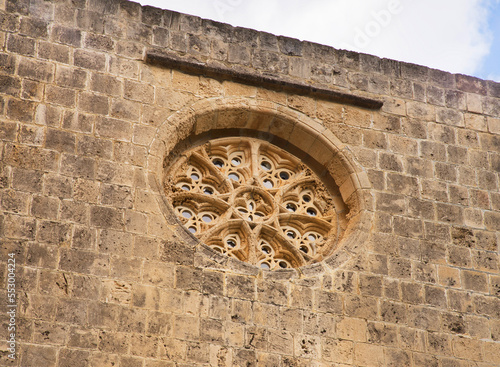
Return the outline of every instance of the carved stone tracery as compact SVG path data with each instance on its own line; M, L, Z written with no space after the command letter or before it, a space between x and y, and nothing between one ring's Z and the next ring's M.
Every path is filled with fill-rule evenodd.
M245 137L232 137L212 140L202 145L184 152L165 172L165 189L170 197L177 217L192 234L216 251L270 270L302 266L320 261L334 249L340 237L342 216L338 211L326 187L313 171L303 164L298 158L266 141Z

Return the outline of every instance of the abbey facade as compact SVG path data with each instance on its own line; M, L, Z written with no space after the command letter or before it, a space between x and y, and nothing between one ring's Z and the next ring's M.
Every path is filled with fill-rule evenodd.
M287 367L368 366L500 367L500 84L241 28L121 0L0 0L0 182L1 366L34 367L108 367L266 366Z

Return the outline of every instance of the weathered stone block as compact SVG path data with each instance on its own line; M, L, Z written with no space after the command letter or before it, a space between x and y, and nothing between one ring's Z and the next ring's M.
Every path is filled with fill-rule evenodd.
M401 195L387 194L381 193L376 195L376 206L377 210L385 211L389 213L396 214L398 213L401 214L405 211L405 201L403 196Z
M122 85L121 81L114 77L109 75L103 74L94 73L91 78L90 85L90 90L105 94L118 96L121 95Z
M312 304L312 290L307 287L295 286L294 286L291 293L291 304L293 307L304 308L302 309L307 309L311 308Z
M111 37L105 35L101 35L92 33L86 33L84 41L84 47L86 47L103 51L112 51L114 47L115 43Z
M13 55L2 53L0 53L0 70L4 73L9 74L13 74L15 69L15 58Z
M407 313L405 304L388 301L384 301L381 305L381 317L384 322L397 323L405 323L407 318Z
M159 250L161 246L161 241L158 239L139 236L135 236L134 243L134 252L133 250L135 256L150 259L158 259ZM126 212L126 216L125 220L127 221L128 217ZM127 222L126 225L127 228Z
M246 276L234 275L227 275L226 278L227 295L230 297L234 297L247 299L251 300L255 298L255 279Z
M375 345L369 344L360 343L355 345L354 350L354 363L361 365L370 366L380 366L385 365L384 350L382 346Z
M486 95L487 85L486 87L486 82L477 78L460 74L455 75L456 80L456 84L458 89L465 92L474 93L484 95Z
M0 138L5 141L14 141L16 137L16 135L18 128L18 124L14 122L0 122Z
M70 63L69 62L70 49L68 46L55 44L47 42L40 41L38 48L38 55L40 58L55 61L66 64Z
M101 204L106 205L110 205L116 208L132 208L133 203L132 192L131 188L122 186L104 184L101 187Z
M46 219L57 219L59 210L59 200L55 198L40 196L33 196L31 203L31 214L36 217Z
M56 353L57 351L55 347L49 346L25 345L22 350L22 358L21 362L23 366L30 367L40 366L43 365L49 367L56 366Z
M97 120L96 125L96 133L100 136L117 140L130 141L132 137L132 127L130 123L122 120L107 118L102 118ZM103 113L105 108L107 109L107 100L104 108L104 100L103 103L102 108Z
M83 329L71 328L69 335L68 344L69 347L73 347L91 349L96 349L98 344L98 334L96 331Z
M134 172L132 167L128 165L121 165L111 161L107 161L99 160L97 168L97 177L100 181L109 183L114 184L126 186L131 186L134 181ZM156 207L154 197L150 197L151 200L146 203L149 204L146 208L140 208L136 197L136 209L146 212L154 212ZM139 190L136 190L136 195L139 196L138 194Z
M99 236L98 247L100 252L107 253L115 254L123 256L131 255L132 251L132 237L129 233L120 232L112 230L101 230Z
M431 286L426 285L425 287L424 285L424 294L427 305L428 304L444 309L447 307L447 301L445 291L445 289L437 287Z
M113 145L111 141L103 139L96 138L89 136L83 136L78 138L77 152L82 155L96 157L106 159L111 159L113 152Z
M27 100L23 100L9 99L7 106L7 115L10 119L18 121L27 122L31 122L33 121L36 104L33 102Z
M371 322L367 324L368 336L367 341L379 345L396 346L398 342L397 337L397 330L396 326L375 322Z
M66 367L83 367L87 365L89 361L90 357L90 353L89 352L76 349L61 349L59 356L59 365Z
M25 79L22 83L22 87L21 96L24 99L28 99L36 101L41 101L43 97L43 84L36 81L33 81Z
M68 153L75 153L76 141L76 137L74 134L63 131L61 131L54 129L48 129L46 133L45 144L46 148L63 152Z
M142 8L142 10L141 19L142 23L147 24L153 26L155 25L158 26L162 25L163 21L163 10L152 6L146 6Z
M164 261L176 263L182 265L193 265L194 259L194 249L184 244L179 241L164 241L163 244L163 251L160 258Z
M188 339L195 338L195 340L199 338L200 332L200 320L194 317L190 316L186 316L176 315L173 322L173 336L177 338Z
M123 211L109 207L96 206L92 206L90 212L90 224L97 227L118 229L122 229L124 225Z
M53 41L67 45L75 47L80 47L81 45L82 36L81 31L76 29L60 25L56 25L52 30L52 34L51 37Z
M14 168L12 171L12 187L15 189L35 193L42 193L43 173L39 171L22 169L20 168Z
M22 214L26 215L28 212L29 194L13 190L6 190L1 193L1 204L3 211L10 212L18 214Z
M76 155L65 154L62 156L61 173L74 177L89 179L93 179L95 175L95 161L89 158L76 156Z
M26 56L34 56L35 52L35 39L27 37L14 34L10 34L7 40L7 50L14 53Z
M119 353L126 353L127 351L129 342L126 334L118 332L112 332L101 331L99 335L99 350L104 352Z
M377 315L379 306L376 298L368 297L360 297L355 295L345 296L345 314L350 317L359 318L367 318L371 319Z
M172 315L160 312L150 312L148 315L148 320L146 332L149 334L153 334L165 336L170 336L172 331Z
M136 281L140 279L140 274L138 270L141 265L141 259L130 259L126 257L110 257L110 275L124 280L132 281Z
M438 310L427 307L417 306L410 306L408 309L408 325L415 328L420 329L431 331L439 331L441 326L440 323L440 318L441 314Z
M46 86L46 100L47 102L56 104L71 108L75 106L76 94L74 90L66 88L62 88L55 86Z
M125 98L145 103L151 103L154 99L154 89L152 85L144 84L131 81L126 81L124 88L124 94Z
M281 305L286 305L288 301L288 292L287 287L283 284L278 282L266 281L257 281L257 298L259 301L269 303ZM250 296L250 293L247 294Z
M55 81L59 86L66 87L82 89L85 88L87 77L87 72L83 70L62 66L58 66L56 70Z
M201 277L202 274L201 269L191 268L183 266L178 266L176 269L176 288L187 290L195 290L200 291L201 289L202 278Z
M360 274L359 281L359 287L361 294L365 295L380 296L382 295L382 277L378 276L368 275L364 274Z
M103 115L107 115L109 111L109 101L107 97L99 95L92 94L87 92L81 92L78 98L78 106L82 111L97 114Z
M487 292L488 288L487 275L483 273L463 270L461 273L462 277L462 282L465 289L473 290L481 292Z
M20 95L21 85L20 79L16 77L7 75L0 75L0 93L3 93L18 97Z
M105 71L106 63L106 58L104 54L96 52L80 49L76 49L73 54L74 61L74 65L82 68L87 69L98 71Z

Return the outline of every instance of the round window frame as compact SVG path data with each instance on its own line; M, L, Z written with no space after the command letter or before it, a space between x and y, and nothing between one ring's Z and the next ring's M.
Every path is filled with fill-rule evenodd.
M184 227L173 212L173 208L163 190L163 172L166 160L175 150L199 144L200 136L217 132L224 132L228 134L252 132L253 137L270 137L291 143L287 147L275 145L296 156L300 156L300 151L305 152L311 159L305 165L319 165L330 175L337 186L343 201L349 209L349 219L343 235L334 251L321 262L296 268L273 271L288 271L295 270L301 273L317 272L322 267L338 268L360 251L368 237L374 213L369 208L371 188L366 171L355 159L349 148L345 145L329 130L319 122L300 112L277 103L253 98L237 97L223 97L200 100L173 113L158 128L155 136L149 148L148 163L148 186L155 195L161 210L167 222L186 245L196 248L211 259L222 256L201 242ZM250 264L245 264L261 271L267 271ZM235 259L229 259L233 261L242 262Z
M332 218L324 222L325 225L329 220L334 220L330 225L330 235L326 237L319 247L325 246L323 250L313 255L306 254L303 259L300 255L290 255L298 250L291 242L287 243L288 247L286 251L294 260L289 264L309 261L308 266L323 261L326 253L331 254L341 239L347 223L348 209L341 199L339 188L330 176L320 177L321 175L325 176L325 169L304 152L284 141L267 133L243 129L226 129L224 130L213 130L179 143L165 159L164 170L164 175L169 178L170 185L166 185L164 180L162 184L167 192L176 191L174 182L177 176L172 176L171 169L187 162L185 157L189 156L194 151L207 148L207 144L211 145L228 144L237 140L247 148L256 143L263 147L265 152L268 148L275 152L282 151L283 159L290 159L304 163L304 168L313 171L310 180L320 180L322 188L328 190L330 203L334 208L334 214L329 214ZM280 197L276 198L274 194L269 195L266 188L259 185L249 185L245 183L238 185L237 191L257 190L266 192L273 204L273 221L277 219L279 209ZM189 232L190 227L183 224L179 214L178 208L175 204L176 200L174 198L168 202L168 210L175 214L183 226L188 229L189 234L199 241L204 241L209 244L205 235L201 235L197 232L193 233ZM179 198L182 202L189 195L189 191L178 191ZM284 226L272 227L280 235L284 230ZM275 189L280 192L287 187L286 183ZM287 267L287 269L302 267L307 265ZM207 202L211 202L213 197L208 195ZM241 220L243 219L234 217L233 220ZM220 221L215 227L221 227ZM294 155L289 151L295 151ZM251 225L252 229L257 225ZM286 150L282 147L287 146Z

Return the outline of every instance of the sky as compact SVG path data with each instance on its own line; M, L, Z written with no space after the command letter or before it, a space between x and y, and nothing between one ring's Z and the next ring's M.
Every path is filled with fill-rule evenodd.
M500 82L500 0L138 0L143 5L148 5L194 15L222 22L331 46L426 66L450 72L471 75Z

